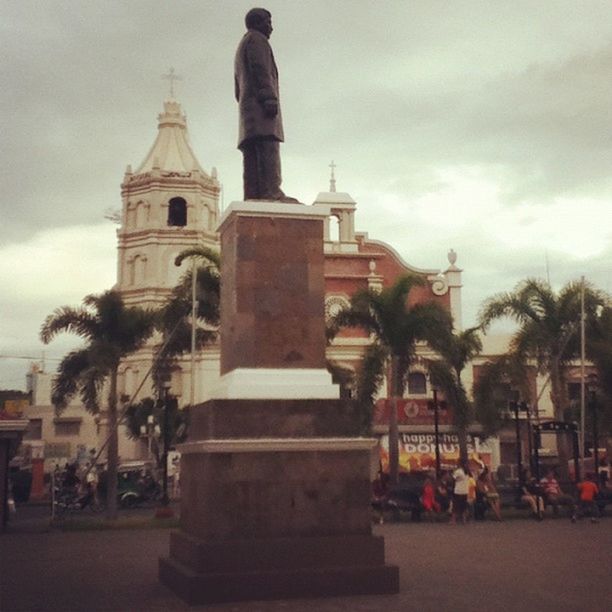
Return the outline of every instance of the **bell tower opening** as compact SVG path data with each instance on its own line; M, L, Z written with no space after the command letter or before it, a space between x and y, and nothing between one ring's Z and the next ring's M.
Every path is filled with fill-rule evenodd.
M176 226L183 227L187 225L187 203L182 197L174 197L169 200L167 226Z

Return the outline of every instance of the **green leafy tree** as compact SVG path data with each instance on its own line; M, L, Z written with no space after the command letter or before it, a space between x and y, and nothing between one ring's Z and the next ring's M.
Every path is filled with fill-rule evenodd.
M157 326L161 332L162 340L156 352L153 371L154 386L158 397L162 397L162 389L179 357L191 349L191 328L193 279L194 267L182 276L179 283L173 290L166 304L158 313ZM183 251L175 258L175 265L180 266L187 258L195 262L196 286L196 316L198 323L196 331L196 351L215 341L217 337L220 314L220 257L218 252L206 247L194 247Z
M436 360L429 360L428 367L431 381L434 386L441 390L452 409L453 421L458 435L461 461L467 461L467 429L474 417L473 408L461 378L462 373L466 366L482 349L482 342L479 335L479 328L475 327L457 333L446 328L446 334L442 333L433 337L430 343L440 358Z
M587 355L597 369L597 387L594 391L596 395L596 405L599 430L601 436L612 435L612 306L605 306L601 311L596 319L591 322L587 339ZM590 410L587 414L591 428L592 426Z
M537 404L536 398L532 396L529 371L532 368L513 353L507 353L499 356L485 363L482 367L473 387L475 418L481 424L486 435L494 435L511 417L509 410L509 403L512 390L518 391L520 398L533 406Z
M587 352L589 357L596 367L598 371L599 386L609 402L612 401L612 306L603 307L598 317L592 321L589 327L589 336L587 344Z
M485 329L496 319L509 318L518 323L518 329L511 340L510 351L516 361L526 364L534 362L539 373L548 375L550 382L550 395L556 420L562 420L569 405L565 372L567 364L579 355L580 339L581 301L582 283L572 282L566 285L557 293L544 280L528 279L518 284L514 291L493 296L485 302L480 314L480 323ZM584 294L585 312L587 324L591 327L597 318L597 312L605 303L605 296L587 284ZM567 461L571 453L567 442L560 437L560 458L563 471L567 470Z
M138 308L127 308L118 292L108 291L98 295L90 295L84 298L84 307L74 308L67 306L56 309L43 323L40 334L41 339L46 345L60 332L73 333L87 341L85 347L68 353L60 362L52 389L52 401L58 414L63 411L72 397L79 394L87 410L94 414L100 411L100 397L106 382L108 390L105 405L108 416L108 488L107 501L108 517L114 519L117 515L117 478L118 448L117 425L117 385L118 369L122 359L142 347L154 330L154 316L152 312Z
M374 348L365 353L366 362L362 363L362 371L363 381L368 383L363 390L363 396L373 398L372 386L383 381L380 372L384 371L384 364L388 364L390 371L390 382L389 387L393 402L389 425L389 440L390 478L391 482L397 482L399 469L398 429L397 416L397 400L403 396L409 367L415 356L417 342L421 340L428 341L451 327L452 323L450 315L443 307L433 301L409 305L409 294L414 287L424 285L425 281L420 277L413 275L406 275L397 279L395 283L379 292L368 290L359 291L352 297L350 305L336 314L331 320L328 327L328 337L333 338L342 327L359 327L367 331L372 335Z
M125 412L125 423L127 427L128 436L132 439L137 440L142 439L141 427L150 428L149 418L153 416L153 422L159 426L160 430L159 436L153 436L151 442L151 452L155 458L158 469L162 467L163 450L163 429L168 426L168 436L170 448L186 440L189 421L189 407L180 409L176 398L171 398L166 409L163 400L158 400L148 397L135 404L128 405ZM166 424L166 413L168 420Z
M371 435L372 429L372 420L377 392L384 380L384 367L386 355L378 344L373 344L366 347L360 366L357 372L342 367L332 362L327 362L327 368L332 375L333 382L340 385L340 391L341 397L349 397L349 389L355 402L355 418L358 423L359 432L363 435Z

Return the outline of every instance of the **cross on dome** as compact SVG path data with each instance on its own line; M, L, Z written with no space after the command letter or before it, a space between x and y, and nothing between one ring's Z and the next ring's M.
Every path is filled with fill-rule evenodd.
M332 159L330 166L331 170L330 187L330 192L336 192L336 181L334 171L337 166L336 165Z
M161 78L170 81L170 98L174 99L174 82L182 80L182 76L175 74L175 69L170 66L168 74L163 74Z

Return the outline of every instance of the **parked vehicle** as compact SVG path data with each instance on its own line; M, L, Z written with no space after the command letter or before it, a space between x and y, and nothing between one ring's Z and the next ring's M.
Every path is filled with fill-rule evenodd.
M162 495L162 488L159 483L152 464L144 461L132 461L120 465L118 469L118 501L120 506L124 508L131 508L136 506L155 502L160 500Z

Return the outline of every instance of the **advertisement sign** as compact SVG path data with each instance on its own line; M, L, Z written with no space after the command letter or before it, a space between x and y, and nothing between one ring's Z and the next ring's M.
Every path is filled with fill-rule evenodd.
M435 470L435 434L431 433L404 433L399 435L399 459L400 471L406 472ZM457 434L442 433L438 436L441 465L441 469L454 469L457 465L459 458L459 443ZM468 434L468 456L470 460L481 462L491 468L492 464L492 449L488 443ZM388 472L389 464L389 444L388 435L383 435L381 439L380 450L380 459L383 471Z
M433 410L431 404L432 400L425 398L397 398L397 408L398 424L427 425L433 423ZM387 425L393 406L393 400L389 399L381 399L376 402L373 419L373 425ZM450 410L446 409L446 402L442 400L438 404L439 424L451 424L451 417Z
M14 418L18 418L25 413L30 404L29 399L25 398L26 399L8 399L4 401L4 409L5 413Z

